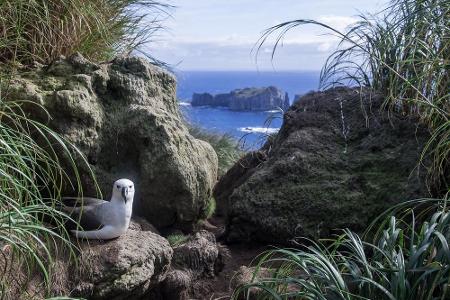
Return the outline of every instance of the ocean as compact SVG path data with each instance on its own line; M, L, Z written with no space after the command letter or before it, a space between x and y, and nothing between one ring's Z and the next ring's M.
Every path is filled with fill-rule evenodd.
M238 112L229 110L225 108L197 107L192 107L190 103L193 93L200 93L207 92L213 94L226 93L238 88L275 86L288 93L292 104L295 94L304 94L312 90L317 90L319 82L319 72L306 71L302 72L261 72L239 71L235 72L225 71L183 71L176 74L178 82L177 95L183 113L188 122L214 132L229 134L239 140L242 146L247 149L255 149L259 147L265 142L267 135L278 131L282 123L282 113L277 111L257 112Z

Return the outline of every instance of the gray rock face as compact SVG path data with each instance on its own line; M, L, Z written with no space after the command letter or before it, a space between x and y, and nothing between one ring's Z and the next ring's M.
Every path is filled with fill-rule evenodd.
M299 101L303 96L303 95L296 94L294 97L293 103L295 103Z
M192 106L211 106L215 107L220 106L227 107L232 110L241 111L259 111L270 110L280 108L286 111L290 106L288 94L283 92L274 86L264 88L248 88L235 90L227 94L219 94L214 96L208 93L198 94L194 93L192 99Z
M5 299L46 299L51 295L57 298L66 295L77 299L102 300L134 300L153 299L148 296L154 291L158 289L169 273L173 252L167 240L156 233L152 225L141 218L133 218L127 232L119 238L107 241L91 241L73 240L78 249L74 249L79 259L76 264L68 249L58 241L52 252L52 263L48 291L41 272L30 272L22 262L18 260L11 247L2 244L2 254L0 258L3 280L8 283L8 288L0 294ZM37 254L45 260L47 256L42 248Z
M224 93L222 94L218 94L214 96L214 103L215 103L219 104L217 106L225 107L229 107L230 103L230 94L228 93Z
M199 106L204 106L210 104L208 103L213 103L214 98L211 94L207 93L201 93L203 94L195 93L194 93L192 97L192 105Z
M97 176L99 185L104 196L109 196L112 182L119 178L129 178L135 182L136 191L134 212L142 216L158 227L173 226L183 226L195 223L206 211L217 176L217 156L210 145L192 137L183 123L176 99L176 82L173 76L137 57L119 58L110 63L98 65L89 62L79 55L75 55L67 59L63 58L44 68L15 78L10 87L12 100L22 99L34 101L45 107L53 118L49 121L43 113L34 106L28 110L48 122L49 126L76 145L86 157L90 167ZM80 172L85 195L95 195L95 186L90 178L88 166L78 157L76 161Z
M168 274L161 286L159 292L159 298L164 299L182 300L195 299L204 299L208 294L211 295L214 291L207 291L205 296L205 286L200 288L204 283L201 279L213 278L221 269L223 261L223 248L217 244L214 236L211 232L205 231L199 231L192 236L184 243L174 248L174 254L172 262L172 269Z
M213 233L206 231L199 231L185 243L174 248L174 257L172 266L177 269L189 270L196 273L196 277L214 277L215 271L215 265L219 255L219 250Z
M292 106L284 116L284 122L277 136L266 144L259 152L249 153L223 176L216 186L214 196L222 212L227 214L227 240L232 241L254 240L263 242L287 244L292 238L305 236L311 238L329 237L335 229L349 228L357 232L364 231L373 218L386 209L399 202L428 196L423 177L425 171L416 169L423 145L429 136L425 128L417 127L417 121L393 115L389 117L380 111L381 97L375 95L371 98L352 89L333 89L328 91L308 94ZM362 106L367 114L365 119Z
M110 241L92 241L81 243L81 258L77 269L72 271L69 276L70 281L76 283L71 292L72 296L83 297L87 299L100 300L139 299L143 295L149 292L152 288L156 287L165 279L170 267L173 251L167 240L149 230L151 225L142 220L133 221L131 227L125 235Z

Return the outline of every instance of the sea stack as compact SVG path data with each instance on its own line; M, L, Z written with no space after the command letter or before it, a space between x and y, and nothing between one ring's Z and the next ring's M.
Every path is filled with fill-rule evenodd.
M290 104L288 93L285 93L276 87L272 86L268 87L236 89L229 93L213 95L206 93L199 94L194 92L192 99L192 106L198 106L227 107L232 110L237 111L264 111L278 109L286 110L289 108Z

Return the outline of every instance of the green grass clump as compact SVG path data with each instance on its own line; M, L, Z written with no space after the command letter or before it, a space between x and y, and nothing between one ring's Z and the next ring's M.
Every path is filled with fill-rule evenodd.
M383 222L368 232L374 239L363 239L348 230L344 230L342 235L324 244L307 241L311 244L300 249L278 249L263 253L257 265L254 278L258 277L259 270L264 267L273 270L270 276L236 289L234 297L246 295L251 288L259 288L258 299L340 299L344 300L363 299L398 300L447 299L450 295L450 252L449 248L450 232L450 212L442 200L420 199L399 205L385 214Z
M206 219L207 219L211 218L214 214L216 210L217 204L215 198L212 197L208 203L208 205L206 211Z
M216 153L218 157L218 173L219 177L225 174L231 166L233 166L241 157L244 153L244 151L240 149L239 144L233 137L228 134L221 134L207 131L197 126L189 126L189 131L191 135L198 139L208 142L212 146Z
M27 65L36 62L47 64L61 55L68 56L77 51L87 58L94 61L102 61L111 59L116 55L127 54L145 44L162 28L161 21L167 17L166 9L170 6L157 1L145 0L1 0L0 4L0 63L5 64L19 63Z
M214 214L216 210L217 206L217 202L216 202L215 198L212 197L209 203L207 211L207 219L211 218Z
M59 251L63 250L73 254L73 246L64 227L64 222L69 217L57 210L63 181L72 183L75 187L79 187L78 173L72 155L78 151L57 134L44 125L29 118L22 109L23 105L37 105L31 103L23 102L5 101L0 98L0 253L1 257L0 262L2 270L17 270L25 273L28 277L37 272L42 275L45 284L49 289L52 270L52 257ZM16 280L20 282L20 274L2 272L0 279L0 299L11 297L11 286ZM57 147L72 163L72 173L76 175L71 182L61 164L60 156L56 154Z
M431 157L432 164L430 168L431 182L440 185L440 189L448 190L448 184L450 148L450 79L449 75L450 61L450 24L447 19L450 14L450 2L446 0L391 0L386 9L374 15L360 14L358 22L351 25L345 32L341 32L325 24L312 20L301 19L283 23L268 29L261 39L259 49L274 34L278 33L272 55L286 33L296 27L310 24L320 26L329 30L341 40L337 50L329 56L321 72L321 87L326 88L338 85L345 85L366 87L385 96L384 107L390 112L416 117L430 128L432 136L424 150L422 158Z
M215 198L213 197L211 197L208 202L207 202L205 207L203 207L200 213L198 223L200 223L204 220L207 220L211 218L214 214L215 213L217 204Z
M181 234L173 234L168 236L167 235L167 239L171 247L176 247L182 244L188 240L189 236Z

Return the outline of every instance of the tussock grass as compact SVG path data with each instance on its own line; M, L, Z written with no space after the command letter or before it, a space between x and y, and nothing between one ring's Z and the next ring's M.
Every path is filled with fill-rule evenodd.
M450 213L444 201L432 199L420 199L401 204L388 211L375 222L368 233L373 239L363 239L349 230L343 230L343 234L332 240L325 243L309 241L310 246L304 246L299 249L277 249L263 253L259 259L254 276L255 279L262 267L272 270L271 276L239 288L235 291L234 298L246 295L251 288L259 288L258 299L387 299L391 300L412 299L447 299L450 295L450 253L448 241L450 240Z
M430 170L432 183L436 184L440 181L444 194L448 189L449 162L450 152L450 82L449 78L450 36L448 17L450 13L450 2L446 0L391 0L387 8L374 15L362 14L357 22L351 25L345 32L341 32L323 23L312 20L301 19L283 23L268 29L259 42L259 48L268 41L270 37L275 36L275 46L272 53L273 57L284 36L288 31L300 26L313 25L325 28L340 39L339 47L328 58L322 70L320 81L323 89L339 85L367 87L374 91L383 93L385 97L384 107L391 113L398 113L408 116L418 116L430 129L432 136L423 152L422 158L431 157L432 163Z
M169 5L156 1L146 0L52 0L48 1L38 0L1 0L0 5L0 63L7 64L29 64L36 62L47 64L61 55L67 56L78 51L85 57L94 61L104 61L121 54L128 54L132 51L149 42L162 27L161 22L168 17L167 9Z
M239 143L233 137L228 134L222 134L208 131L197 126L188 125L190 134L196 138L208 142L212 146L218 156L218 160L219 164L218 173L219 177L225 174L231 166L233 166L240 158L245 152L239 147Z
M41 274L46 286L50 286L52 258L59 251L68 251L72 259L74 248L64 227L64 223L69 217L57 209L59 202L63 181L71 183L74 188L79 188L79 181L77 169L74 163L73 155L82 155L78 151L60 136L41 123L31 120L22 109L23 105L37 105L26 102L5 101L0 97L0 254L2 258L0 264L3 270L14 269L10 264L17 266L30 277L32 273L37 272ZM8 293L11 277L7 272L0 272L0 299L11 297ZM75 174L75 178L70 179L61 165L60 157L55 150L63 152L72 165L71 173Z

